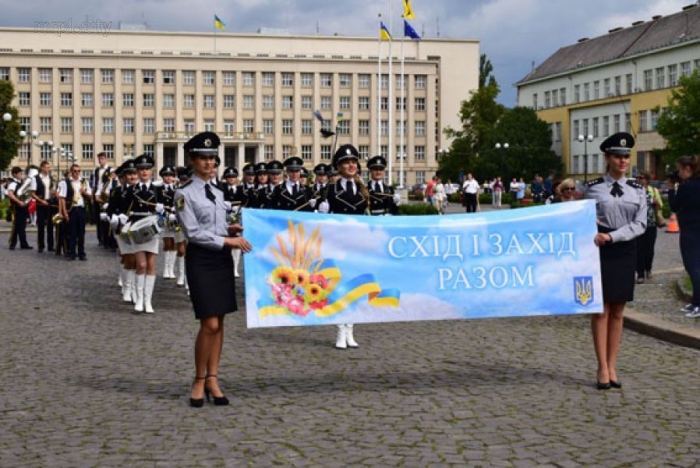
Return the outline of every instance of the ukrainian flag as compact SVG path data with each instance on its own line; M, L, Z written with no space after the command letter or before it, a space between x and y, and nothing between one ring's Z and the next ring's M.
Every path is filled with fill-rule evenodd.
M225 30L226 25L225 21L224 23L215 13L214 18L214 26L217 28L221 30Z
M410 0L403 0L404 4L404 18L409 19L415 19L413 9L411 5Z
M383 40L391 40L392 38L391 34L389 33L388 29L382 20L380 23L380 39Z

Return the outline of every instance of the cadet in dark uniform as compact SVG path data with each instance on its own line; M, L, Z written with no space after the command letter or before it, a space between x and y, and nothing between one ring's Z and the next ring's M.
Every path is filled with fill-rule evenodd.
M29 191L25 188L26 194L26 198L24 192L18 193L23 184L22 177L22 169L19 167L13 167L11 171L12 178L8 183L7 188L7 192L13 214L13 221L9 249L14 250L19 239L20 249L32 249L33 247L28 244L26 237L26 226L29 215L28 209Z
M300 170L300 175L299 180L300 184L304 186L308 186L308 179L309 173L307 169L303 166L302 166Z
M184 148L188 152L192 163L194 174L190 181L178 189L175 196L176 207L181 226L188 241L186 259L186 266L191 298L196 318L201 322L195 345L195 364L196 372L189 400L191 407L201 407L205 396L213 395L215 405L226 405L230 402L223 394L218 385L217 377L223 342L225 315L237 310L231 249L238 249L248 253L252 247L244 237L232 237L240 231L240 226L230 227L227 222L227 212L222 192L214 189L209 184L211 171L220 141L216 134L209 132L197 134L186 143Z
M386 165L386 160L381 156L374 156L368 162L368 167L371 179L369 183L370 203L370 214L375 216L380 215L396 215L398 212L398 206L400 202L400 195L395 193L393 188L384 183L384 177Z
M331 170L331 166L323 163L320 163L315 166L313 170L315 177L314 184L312 185L312 189L314 193L314 196L320 199L325 199L325 195L326 187L328 183L328 178Z
M238 181L238 170L233 167L227 167L224 171L223 176L225 183L221 185L224 195L224 200L230 204L232 213L233 212L236 216L241 208L242 200L242 189ZM241 254L239 249L232 249L232 255L234 263L234 276L239 277L240 276L238 268Z
M340 177L337 182L328 185L325 200L320 203L318 211L324 213L333 213L358 215L367 214L369 206L369 192L362 182L359 173L359 153L355 147L348 144L340 147L333 156L332 166L339 171ZM337 325L336 348L341 349L358 347L353 335L353 324Z
M274 160L266 164L268 178L268 182L262 191L259 187L258 194L258 199L261 208L274 208L273 206L272 197L274 189L283 182L282 177L284 167L282 163L276 160Z
M623 323L623 314L626 302L633 300L636 264L636 237L645 232L647 219L647 205L644 190L636 181L626 178L625 174L628 169L631 149L634 145L634 139L632 135L622 132L610 136L599 147L604 154L608 169L606 176L587 182L584 194L585 198L595 200L597 209L598 233L593 240L600 249L600 256L604 309L603 314L592 314L592 329L595 351L598 362L597 379L597 388L603 390L622 387L615 367L621 338Z
M243 180L238 191L238 196L241 203L241 207L256 207L250 204L255 204L256 192L257 191L256 184L255 166L250 163L243 166Z
M161 201L166 211L167 220L165 224L165 228L162 233L163 245L164 264L163 279L172 279L176 278L174 271L177 253L175 243L175 238L177 225L174 213L174 194L176 189L175 182L176 171L174 167L169 166L165 166L158 172L164 184L160 187L161 195Z
M124 162L116 171L121 181L121 185L110 191L107 214L110 218L111 230L116 240L120 257L123 301L136 303L136 285L135 281L136 267L136 262L133 247L127 239L126 234L129 212L131 208L127 201L127 194L129 189L138 179L136 167L133 159Z
M287 180L274 187L270 200L270 205L268 208L291 211L313 211L316 204L316 200L311 189L307 186L302 184L300 180L301 170L303 167L303 160L295 155L285 160L284 164L287 174Z
M254 200L249 198L248 201L247 206L253 208L261 208L263 203L267 199L268 181L269 178L267 170L267 164L263 162L255 164L255 187Z

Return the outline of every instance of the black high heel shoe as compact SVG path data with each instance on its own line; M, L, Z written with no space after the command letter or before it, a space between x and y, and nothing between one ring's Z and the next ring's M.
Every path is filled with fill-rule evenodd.
M229 401L227 397L222 394L222 395L218 397L214 395L207 387L205 382L205 395L208 403L210 400L210 395L212 399L213 397L213 402L215 406L224 406L229 405ZM217 375L208 375L205 379L213 378L217 379Z
M612 388L621 389L622 387L622 383L619 381L610 380L610 385Z
M190 406L195 408L199 408L203 407L204 402L204 398L195 399L190 397L189 402ZM195 381L198 380L204 380L207 378L205 377L195 377ZM206 393L206 384L205 386L205 395ZM194 386L194 382L193 385L191 386Z

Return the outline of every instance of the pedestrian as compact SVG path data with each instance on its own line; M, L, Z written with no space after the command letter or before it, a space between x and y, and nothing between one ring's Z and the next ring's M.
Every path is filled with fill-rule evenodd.
M107 163L107 156L105 152L100 152L97 156L98 166L91 172L90 189L95 196L91 208L90 224L96 224L96 233L98 240L99 246L109 247L109 243L106 236L110 228L109 222L101 221L100 216L101 208L106 200L102 200L100 196L103 193L104 185L109 183L110 180L108 176L111 171L110 167Z
M436 182L436 176L434 176L428 183L425 190L426 198L428 203L432 206L434 205L434 189Z
M631 148L635 145L633 136L622 131L609 137L599 146L604 154L608 173L603 177L587 182L584 197L596 201L598 228L594 241L599 248L604 309L602 314L592 314L592 332L595 351L598 363L597 376L597 388L601 390L622 387L616 369L616 364L622 333L623 315L626 302L633 300L636 264L636 245L635 238L642 234L646 227L647 211L646 200L643 188L636 182L626 178L625 174L629 167Z
M70 169L70 177L60 181L58 185L59 199L59 207L66 230L67 250L65 255L68 260L75 260L77 256L82 261L86 261L85 240L86 211L90 205L92 194L88 181L81 176L80 166L74 163Z
M636 181L644 188L647 205L647 224L645 232L636 239L637 245L637 284L643 284L646 279L651 279L651 273L655 250L655 244L657 237L656 211L661 209L663 203L657 189L649 185L650 176L649 172L641 171L637 173Z
M434 190L434 199L435 205L440 215L444 214L444 205L446 198L445 187L442 183L441 179L438 175Z
M562 202L575 201L575 182L572 178L567 178L561 181L555 181L552 186L553 188L553 194L545 200L545 204L559 203Z
M47 245L49 253L54 251L54 243L53 224L50 213L50 209L52 194L52 189L54 182L50 172L51 168L51 162L44 160L40 165L40 172L33 178L30 188L31 196L36 201L37 224L37 242L38 252L42 253Z
M497 177L493 180L492 187L492 203L495 208L501 208L502 204L502 195L505 188L501 179L501 177Z
M453 184L451 183L451 179L448 178L446 184L444 184L445 188L445 193L446 197L444 202L443 205L445 209L449 206L449 202L452 195L453 194L455 193L455 189Z
M471 173L468 173L466 178L462 186L463 198L463 202L467 213L473 212L477 212L478 197L480 186L477 180L474 179Z
M690 278L693 291L691 303L687 304L682 310L690 318L700 318L700 162L698 156L683 156L676 161L677 173L669 181L669 187L673 187L669 192L669 204L673 212L677 214L679 226L679 234L680 248L684 266Z
M25 185L22 176L23 172L20 167L13 167L11 171L12 178L7 184L7 195L10 201L10 207L12 214L12 231L10 237L9 246L10 250L14 250L18 241L21 249L32 249L33 247L28 244L26 237L26 226L29 215L28 210L28 203L30 195L28 189L28 185Z
M204 396L209 401L211 395L215 405L220 406L230 404L218 385L218 372L224 338L224 315L237 311L237 305L234 285L235 281L231 249L239 249L243 252L249 252L252 247L244 237L235 235L242 231L241 225L230 226L227 222L227 211L222 191L214 189L209 182L212 169L220 141L216 133L204 132L192 137L184 146L192 163L193 177L180 186L175 194L175 204L180 224L187 240L186 267L191 299L196 319L201 323L195 343L195 375L189 399L190 406L198 408L203 406Z

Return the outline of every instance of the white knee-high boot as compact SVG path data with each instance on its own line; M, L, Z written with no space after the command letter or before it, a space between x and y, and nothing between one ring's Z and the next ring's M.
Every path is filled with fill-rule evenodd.
M338 324L340 325L336 325L337 329L336 338L336 342L335 347L339 349L347 349L346 332L346 326L342 324Z
M353 348L357 348L358 346L357 342L354 340L353 331L353 324L346 324L345 326L346 338L347 346Z
M130 270L124 269L124 284L122 292L123 300L125 302L132 302L132 292L135 274L135 270Z
M185 284L185 257L183 256L181 257L177 257L178 272L177 281L177 285L180 286L184 286Z
M123 294L124 282L125 270L123 266L124 265L120 265L120 269L118 281L118 285L121 289L122 287L122 292Z
M152 305L152 298L156 277L155 275L145 275L144 294L144 308L146 313L154 313Z
M164 278L172 279L176 278L174 271L177 252L175 251L166 251L165 259L167 267L166 274L164 274Z
M136 286L136 301L135 305L134 310L138 312L144 312L144 293L145 281L146 275L135 275L136 282L135 280Z
M241 256L241 252L240 249L232 249L232 254L234 265L234 274L235 278L240 276L239 271L239 265Z

